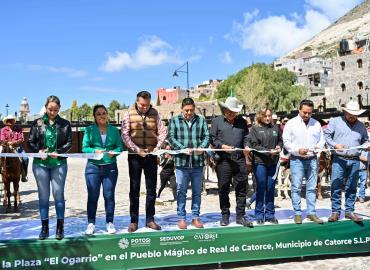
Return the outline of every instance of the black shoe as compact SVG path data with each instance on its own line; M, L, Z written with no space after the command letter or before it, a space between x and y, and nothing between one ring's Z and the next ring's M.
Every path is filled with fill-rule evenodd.
M236 223L244 226L245 227L253 227L253 223L245 219L244 215L243 217L237 217L236 222Z
M60 240L64 238L64 219L57 219L57 225L55 238L58 240Z
M49 237L49 220L47 219L43 220L41 220L42 224L41 232L40 232L39 236L39 240L43 240Z
M266 219L266 223L267 222L275 224L278 224L278 220L274 217L270 219Z
M220 226L228 226L229 224L229 215L222 215L222 217L220 221Z
M257 224L259 225L263 225L264 224L264 220L260 219L257 219Z

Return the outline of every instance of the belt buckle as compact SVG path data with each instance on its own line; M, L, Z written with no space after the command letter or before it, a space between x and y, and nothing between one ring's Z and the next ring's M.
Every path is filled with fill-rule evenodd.
M230 155L230 159L233 161L237 161L238 159L238 154L236 153L231 153Z

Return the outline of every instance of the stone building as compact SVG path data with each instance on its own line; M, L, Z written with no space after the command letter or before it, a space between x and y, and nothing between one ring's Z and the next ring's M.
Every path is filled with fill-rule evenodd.
M190 97L195 98L200 98L201 96L211 98L209 99L214 99L214 93L216 92L217 86L223 82L223 80L217 79L212 79L204 81L202 84L197 85L194 89L190 91Z
M326 99L326 106L338 108L352 99L356 100L363 105L369 105L370 69L370 38L359 38L354 40L342 40L339 44L339 49L336 56L329 58L324 58L319 56L315 56L302 58L281 58L273 63L275 69L285 68L297 75L297 84L307 87L309 97L320 104L324 96Z
M23 97L23 101L22 99L19 110L19 119L22 123L27 122L29 113L30 113L30 110L28 101L26 97Z
M171 104L176 103L184 98L188 96L188 94L187 90L183 90L178 86L177 86L173 88L158 88L156 92L157 104Z
M359 53L340 56L333 59L333 80L332 91L326 95L330 106L331 105L337 107L347 102L351 99L358 99L364 105L369 105L369 100L370 74L370 52L367 50Z
M322 96L326 94L326 92L330 91L331 84L332 64L332 60L323 58L318 56L306 55L304 58L288 59L281 59L274 62L274 68L278 70L279 69L286 68L287 70L295 73L297 77L297 81L296 84L305 86L308 90L310 96Z

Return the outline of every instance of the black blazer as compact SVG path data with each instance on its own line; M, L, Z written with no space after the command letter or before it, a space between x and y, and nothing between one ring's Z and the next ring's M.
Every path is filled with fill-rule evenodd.
M69 121L60 117L57 117L56 120L57 145L56 153L66 153L71 149L72 145L72 133L71 126ZM45 149L45 138L46 126L42 118L39 118L34 121L31 126L29 139L28 141L28 145L32 152L37 154L40 150Z

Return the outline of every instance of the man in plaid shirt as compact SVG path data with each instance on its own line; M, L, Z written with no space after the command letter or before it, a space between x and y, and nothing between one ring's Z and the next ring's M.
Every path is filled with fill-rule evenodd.
M177 213L179 218L178 225L179 229L187 229L186 218L186 195L189 182L191 180L192 194L192 226L199 228L204 228L199 216L200 212L203 171L205 157L204 151L199 149L208 147L209 143L209 133L205 117L195 114L195 104L192 98L185 98L182 102L182 113L172 118L169 124L168 139L171 147L175 150L188 149L187 154L178 154L174 156L174 161L176 170L177 192Z

